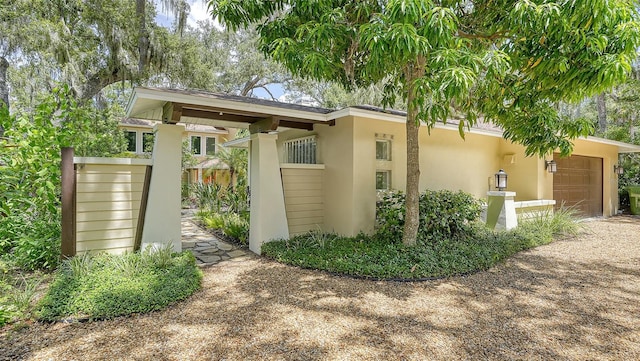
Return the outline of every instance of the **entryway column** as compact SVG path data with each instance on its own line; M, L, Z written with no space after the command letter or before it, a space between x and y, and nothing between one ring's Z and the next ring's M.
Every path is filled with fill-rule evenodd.
M181 169L182 145L182 136L185 130L184 125L159 124L154 127L154 145L152 159L152 168L147 205L142 236L141 249L145 249L148 244L159 247L170 243L175 251L181 251Z
M250 222L249 249L255 253L260 254L262 244L271 240L289 237L279 160L276 143L277 134L256 133L251 135L250 150Z
M498 191L490 191L487 193L488 197L486 223L489 228L501 230L508 230L517 227L517 218L514 199L516 195L516 192Z

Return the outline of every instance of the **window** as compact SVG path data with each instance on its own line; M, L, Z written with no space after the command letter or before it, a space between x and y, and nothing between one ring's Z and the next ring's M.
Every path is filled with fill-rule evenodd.
M376 160L381 160L390 161L391 159L391 141L389 140L376 140Z
M376 172L376 190L387 190L391 189L391 172L387 170L379 170L377 171Z
M283 143L284 149L284 163L309 164L316 164L317 158L316 156L317 148L316 136L307 137L290 140Z
M134 131L126 131L125 133L125 137L127 141L127 151L132 152L136 152L136 143L137 133Z
M207 137L206 138L206 155L215 155L216 139L217 138Z
M200 155L202 154L201 149L201 137L199 136L192 136L191 139L191 150L192 154L196 155Z
M144 132L142 140L143 150L144 153L149 153L153 152L154 138L154 137L153 133Z
M391 189L391 171L393 168L393 164L391 161L391 152L393 135L387 134L376 134L376 155L375 153L376 161L376 171L375 176L376 190L387 190Z

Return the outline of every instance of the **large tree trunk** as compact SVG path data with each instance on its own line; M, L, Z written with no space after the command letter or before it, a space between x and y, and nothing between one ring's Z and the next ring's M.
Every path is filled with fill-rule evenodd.
M5 57L0 57L0 107L6 106L8 110L9 106L9 93L7 79L7 74L9 63ZM0 123L0 137L4 136L4 129Z
M598 116L598 121L599 131L602 133L606 132L607 126L606 101L606 94L603 92L596 96L596 105Z
M148 32L146 26L146 0L136 0L136 15L138 20L139 32L138 42L139 58L138 71L140 76L144 73L146 65L148 64L148 55L149 41Z
M419 228L419 181L420 177L419 160L419 132L420 124L417 118L418 109L416 108L414 100L416 96L415 91L414 80L421 76L424 70L410 66L405 72L408 87L407 102L406 136L407 154L407 169L406 188L405 211L405 220L402 240L404 245L415 245L417 241L417 236Z

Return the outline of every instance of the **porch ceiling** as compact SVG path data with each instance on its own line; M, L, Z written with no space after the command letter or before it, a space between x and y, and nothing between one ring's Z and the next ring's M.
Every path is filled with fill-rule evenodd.
M309 107L245 97L221 94L170 89L142 88L136 88L127 107L127 116L131 117L162 121L171 124L180 123L202 124L225 127L248 128L253 132L264 132L275 131L281 128L288 128L312 130L314 124L321 124L334 125L334 120L327 120L326 114L331 113L329 109Z

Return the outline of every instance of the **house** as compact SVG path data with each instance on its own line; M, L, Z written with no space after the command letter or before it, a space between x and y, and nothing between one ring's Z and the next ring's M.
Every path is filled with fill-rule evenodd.
M235 137L235 130L230 130L225 128L198 124L186 124L183 139L187 144L188 150L193 156L195 164L189 165L182 174L182 184L203 183L210 183L229 184L229 173L228 166L214 157L221 144ZM139 157L149 156L152 152L154 143L153 126L160 122L151 120L132 118L124 118L118 126L124 131L127 142L127 151Z
M156 132L173 132L177 124L249 129L251 134L248 138L227 142L227 146L248 146L250 150L251 227L250 232L250 249L259 254L262 242L314 229L320 229L350 236L360 232L371 233L374 227L377 191L387 189L405 189L406 175L405 113L370 107L352 107L336 110L282 103L252 98L202 92L140 87L135 89L127 109L127 116L163 122L155 127ZM508 175L508 190L516 193L515 200L523 206L561 204L575 207L585 216L613 216L618 210L617 175L615 171L619 153L640 152L639 146L593 137L575 139L573 155L564 159L555 153L543 158L525 156L524 148L504 139L500 130L487 124L472 128L463 140L458 133L458 127L453 124L437 124L429 135L425 127L420 132L420 189L436 189L462 190L483 199L494 188L494 173L502 168ZM156 138L156 150L162 149L169 154L180 149L169 149ZM145 227L164 223L159 220L145 220ZM550 161L555 161L557 169L555 173L550 172ZM164 166L159 158L153 165ZM165 212L162 217L177 217Z

